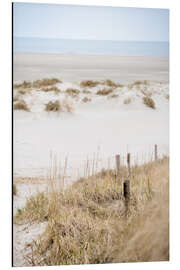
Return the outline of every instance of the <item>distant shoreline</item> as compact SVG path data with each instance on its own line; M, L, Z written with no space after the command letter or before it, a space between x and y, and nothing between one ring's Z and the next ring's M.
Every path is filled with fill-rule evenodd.
M58 53L42 52L24 52L26 51L18 52L14 51L13 54L14 55L43 55L47 56L45 55L64 56L72 56L89 57L112 57L117 58L115 57L128 58L152 58L165 59L169 59L169 56L147 56L139 55L141 56L131 55L133 56L125 55L99 55L93 54L95 55L90 54L86 54L70 53L72 54Z

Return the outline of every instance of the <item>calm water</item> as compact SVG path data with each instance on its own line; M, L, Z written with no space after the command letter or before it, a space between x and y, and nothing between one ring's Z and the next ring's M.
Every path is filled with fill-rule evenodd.
M70 54L93 55L109 55L132 56L169 56L169 42L154 42L120 41L112 41L108 40L104 41L100 40L77 40L55 39L51 39L29 38L21 38L17 37L13 39L14 43L14 52L23 52L46 53L53 53Z

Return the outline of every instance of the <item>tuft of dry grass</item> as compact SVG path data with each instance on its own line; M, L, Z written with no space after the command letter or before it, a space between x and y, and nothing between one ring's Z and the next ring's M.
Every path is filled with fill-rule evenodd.
M32 253L28 257L29 264L39 266L48 265L91 264L121 262L131 262L169 260L169 222L168 203L169 159L165 157L162 159L139 166L133 166L131 172L131 195L129 204L128 213L125 210L122 186L123 181L127 176L127 167L121 167L121 173L119 181L115 180L116 172L113 170L104 170L87 178L81 179L74 183L63 192L54 188L49 193L45 194L40 193L35 197L31 197L28 201L24 209L19 212L14 219L14 223L29 222L41 222L45 220L48 222L46 230L41 236L32 249Z
M99 95L105 96L108 95L113 92L114 88L109 89L103 88L105 89L98 90L96 94Z
M13 184L13 195L16 196L18 192L17 193L17 188L16 184Z
M85 97L82 99L83 104L84 103L86 103L91 101L91 98Z
M97 86L97 85L101 83L98 81L89 80L85 80L80 83L80 87L83 87L81 88L86 87L91 87L89 88Z
M73 110L72 105L66 100L62 100L61 102L58 100L54 101L53 103L53 101L49 101L45 106L45 111L50 112L50 111L55 112L72 112Z
M73 97L76 97L80 92L78 89L68 88L66 91L67 94Z
M55 86L48 88L41 88L41 91L46 92L55 92L55 94L59 94L61 91Z
M126 104L130 104L132 100L130 97L128 98L126 98L123 103Z
M50 112L48 111L58 112L62 111L62 108L60 103L59 100L55 100L57 101L52 102L54 101L50 101L46 104L45 105L45 111Z
M45 78L43 79L34 81L32 84L32 87L37 88L45 87L54 85L58 83L62 83L61 82L59 79L53 78Z
M58 79L54 78L43 78L45 79L37 80L32 82L28 81L23 81L23 83L18 84L14 84L14 88L16 89L20 88L23 89L34 88L38 88L50 86L57 84L55 83L60 83L62 82Z
M23 100L19 100L15 105L14 103L13 109L16 110L24 110L28 112L30 111L25 101Z
M112 82L114 81L107 79L109 80L105 80L103 83L103 84L108 86L117 88L118 87L124 87L124 85L118 83Z
M155 103L151 97L146 96L144 97L143 98L143 102L146 106L151 108L154 109L155 109Z
M25 89L30 88L32 87L32 83L28 81L23 81L23 83L18 84L14 84L14 88L21 88Z
M19 99L19 97L18 96L14 96L13 98L13 102L17 102Z

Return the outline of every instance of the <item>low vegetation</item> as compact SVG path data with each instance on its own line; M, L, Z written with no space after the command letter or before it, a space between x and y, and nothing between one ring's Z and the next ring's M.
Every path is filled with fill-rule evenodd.
M84 103L86 103L91 101L91 98L85 97L82 99L83 104Z
M71 104L66 101L67 100L62 100L61 102L58 100L54 101L49 101L45 106L45 111L50 112L72 112L73 110Z
M24 88L22 89L31 88L32 87L32 83L28 81L23 81L23 83L15 84L14 83L14 88Z
M150 108L155 109L155 103L151 97L146 96L144 97L143 98L143 102L146 106Z
M98 81L89 80L85 80L80 83L80 87L83 87L81 88L86 87L91 87L89 88L97 86L97 85L101 83Z
M112 82L114 81L107 79L109 80L105 80L103 83L103 84L108 86L111 87L117 88L118 87L124 87L124 85L118 83Z
M59 94L61 92L60 89L59 89L55 86L47 88L41 88L41 91L46 92L54 92L55 94Z
M50 86L54 85L58 83L62 83L61 82L59 79L53 78L43 78L45 79L37 80L32 82L28 81L23 81L23 83L15 84L14 83L14 88L20 88L24 89L31 88L38 88Z
M99 95L105 96L108 95L113 92L114 89L110 88L112 89L108 89L104 88L105 89L98 90L96 94Z
M45 106L45 111L49 111L47 112L51 111L56 112L62 111L62 108L60 104L59 100L55 100L57 101L52 102L54 101L49 101Z
M13 184L13 195L16 196L17 194L17 188L16 184Z
M68 88L66 91L67 94L73 97L76 97L80 92L78 89Z
M81 179L70 186L63 192L52 186L52 190L48 193L40 193L36 196L28 199L26 206L18 212L14 219L15 224L39 222L47 221L47 226L45 231L37 242L32 244L32 253L28 255L27 259L30 265L42 266L47 265L86 264L92 264L122 262L135 262L152 261L169 260L169 235L168 190L169 158L164 157L163 159L140 166L133 166L131 172L131 195L128 210L125 209L122 186L122 182L127 176L127 168L121 167L121 174L119 180L115 180L116 172L113 170L104 170L87 178Z
M23 110L29 112L30 111L25 101L24 100L20 100L14 104L13 109L16 110Z

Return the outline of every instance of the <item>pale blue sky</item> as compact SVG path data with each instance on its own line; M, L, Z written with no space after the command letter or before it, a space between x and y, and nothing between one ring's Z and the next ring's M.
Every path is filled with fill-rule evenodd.
M107 7L66 5L29 3L14 3L14 36L19 37L57 38L68 39L84 39L107 40L126 40L149 41L169 41L169 11L164 9L123 8L119 7Z

